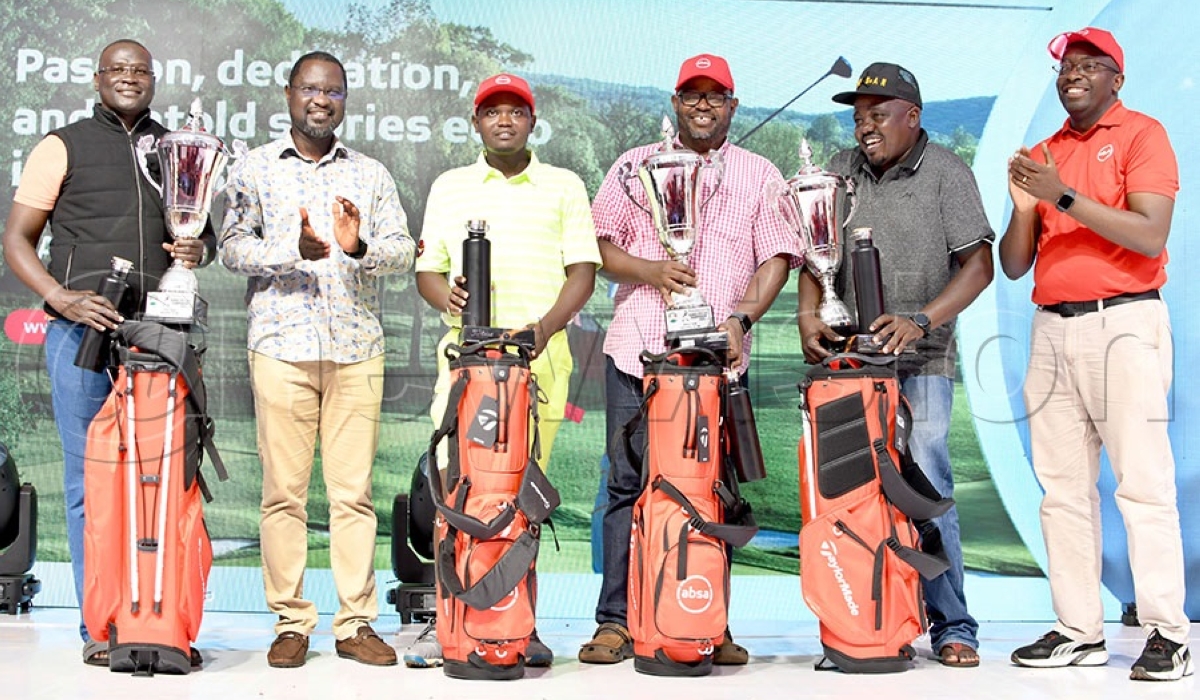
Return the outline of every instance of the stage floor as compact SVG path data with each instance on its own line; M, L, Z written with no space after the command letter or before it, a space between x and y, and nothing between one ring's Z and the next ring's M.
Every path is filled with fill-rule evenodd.
M440 669L372 668L336 657L327 615L313 636L308 664L300 669L271 669L264 656L272 638L273 617L267 614L207 612L198 645L205 660L203 668L184 677L136 678L81 663L77 609L35 607L30 613L13 616L0 614L0 666L4 698L19 700L38 698L104 700L133 698L231 700L246 698L272 700L368 698L529 699L536 698L611 699L687 697L691 700L739 698L910 697L1015 698L1026 700L1076 698L1195 698L1197 689L1196 675L1169 684L1128 681L1128 670L1145 641L1139 630L1111 623L1107 628L1110 663L1100 668L1026 669L1009 665L1009 652L1048 630L1047 623L982 623L980 668L947 669L931 659L927 640L917 640L921 658L909 672L880 676L851 676L812 669L820 649L815 622L749 620L732 626L737 640L752 652L751 664L738 668L719 668L705 679L663 679L637 674L629 661L613 666L581 665L574 656L579 644L589 639L595 625L588 619L549 618L539 620L540 636L558 656L551 669L529 669L524 680L501 683L456 680L445 677ZM386 615L377 620L376 630L401 652L421 630L421 624L401 625L398 616ZM1191 648L1200 651L1200 634L1193 633Z

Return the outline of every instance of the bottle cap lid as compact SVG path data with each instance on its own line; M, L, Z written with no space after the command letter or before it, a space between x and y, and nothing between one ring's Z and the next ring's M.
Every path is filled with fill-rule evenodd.
M873 230L869 227L859 227L853 229L851 235L852 240L870 242L873 238Z
M488 226L485 220L469 220L466 225L470 236L481 236L485 235L488 229Z

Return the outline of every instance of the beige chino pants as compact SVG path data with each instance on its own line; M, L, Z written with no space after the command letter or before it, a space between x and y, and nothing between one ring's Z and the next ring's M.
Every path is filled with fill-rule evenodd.
M250 352L249 365L254 397L259 450L263 468L263 490L260 531L265 594L269 609L279 616L275 634L291 631L307 635L316 627L318 616L315 605L302 597L307 554L307 495L312 471L314 451L319 435L326 494L329 502L330 562L340 606L333 620L333 633L338 640L353 636L358 628L376 618L378 609L374 567L377 522L372 500L371 475L377 446L384 363L383 355L354 365L320 361L288 363Z
M1166 399L1173 375L1173 344L1166 305L1158 299L1128 303L1068 319L1044 310L1036 312L1032 328L1031 353L1024 393L1030 424L1034 470L1045 492L1040 510L1057 631L1079 642L1092 643L1103 640L1103 613L1101 597L1102 540L1098 483L1102 445L1107 451L1117 484L1115 500L1125 523L1139 619L1147 634L1154 628L1171 641L1187 642L1190 625L1183 610L1185 594L1184 566L1175 481L1175 466L1167 429L1172 416Z

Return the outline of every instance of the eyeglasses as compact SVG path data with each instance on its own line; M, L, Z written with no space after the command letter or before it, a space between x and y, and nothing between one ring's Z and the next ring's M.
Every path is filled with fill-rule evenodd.
M290 86L299 92L305 99L312 99L321 94L325 95L330 99L336 101L343 101L347 94L345 88L337 88L327 89L314 86L304 85L306 86Z
M708 92L684 91L676 94L683 106L693 107L699 104L700 100L704 99L709 106L716 108L724 106L733 96L731 92Z
M155 73L149 68L145 66L125 65L113 65L96 69L96 74L110 74L141 79L151 79L155 77Z
M1120 73L1119 69L1113 67L1101 62L1093 60L1086 60L1078 63L1073 63L1069 61L1063 61L1059 64L1051 66L1051 70L1059 75L1064 75L1076 71L1085 76L1090 78L1096 76L1102 70L1107 70L1116 73Z

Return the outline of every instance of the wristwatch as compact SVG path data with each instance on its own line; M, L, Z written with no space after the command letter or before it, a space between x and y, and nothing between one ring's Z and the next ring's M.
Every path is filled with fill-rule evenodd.
M753 325L753 321L747 313L735 311L728 316L739 321L743 334L748 333Z
M911 319L918 328L920 328L924 335L928 337L931 327L931 320L924 312L917 312L911 316Z
M1059 198L1056 203L1056 208L1061 212L1065 212L1074 204L1076 196L1076 191L1072 188L1067 188L1065 192Z
M350 258L358 260L362 259L365 255L367 251L367 243L360 238L358 240L358 245L357 250L353 253L347 254Z

